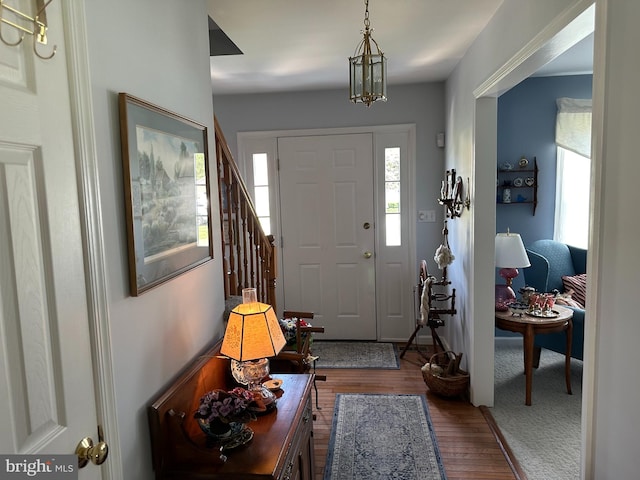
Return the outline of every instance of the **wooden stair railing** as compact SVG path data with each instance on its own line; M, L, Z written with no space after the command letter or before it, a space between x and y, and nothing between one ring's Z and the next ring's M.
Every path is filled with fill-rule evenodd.
M225 300L232 296L241 296L243 288L255 287L259 301L270 305L276 310L275 284L276 280L276 251L273 235L265 235L248 191L230 151L217 119L214 117L217 168L219 187L219 198L222 239L222 249L224 268L224 286Z

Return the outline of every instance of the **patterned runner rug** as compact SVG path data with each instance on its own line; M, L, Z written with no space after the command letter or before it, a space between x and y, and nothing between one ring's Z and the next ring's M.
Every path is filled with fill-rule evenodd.
M328 341L314 341L312 348L312 355L319 357L316 363L316 368L362 368L385 369L399 369L397 350L394 344L390 343L364 342Z
M436 437L432 425L425 397L420 395L348 394L337 394L324 476L324 480L381 480L385 479L408 480L447 480L441 459Z

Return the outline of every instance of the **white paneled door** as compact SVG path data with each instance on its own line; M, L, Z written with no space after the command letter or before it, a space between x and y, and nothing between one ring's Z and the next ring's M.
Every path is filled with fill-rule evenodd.
M33 37L27 35L19 46L11 47L0 42L0 249L0 446L2 454L73 454L79 441L88 435L97 442L97 421L88 318L78 191L78 180L67 75L61 2L52 2L46 11L49 27L49 45L37 47L46 56L57 43L57 53L52 59L42 60L35 55L32 47ZM90 464L79 472L82 480L101 478L100 468ZM34 2L17 0L6 2L33 14ZM15 43L20 37L13 28L3 25L3 38Z
M315 322L325 327L324 339L376 340L375 263L375 234L373 180L373 137L371 133L278 138L280 206L282 241L283 268L282 272L285 308L311 311L315 312Z

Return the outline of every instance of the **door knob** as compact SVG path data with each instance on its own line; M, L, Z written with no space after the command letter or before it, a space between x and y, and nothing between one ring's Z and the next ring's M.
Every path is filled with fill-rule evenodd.
M84 468L90 460L94 465L101 465L106 459L108 455L108 446L103 440L94 445L93 440L89 437L84 437L78 444L75 452L78 457L78 468Z
M373 254L371 253L373 252L366 251L366 253L365 251L363 255L364 257L365 258L371 258Z

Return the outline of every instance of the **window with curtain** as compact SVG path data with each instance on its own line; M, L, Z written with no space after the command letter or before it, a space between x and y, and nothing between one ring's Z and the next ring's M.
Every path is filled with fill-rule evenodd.
M558 98L557 102L558 110L556 123L557 164L554 239L565 243L587 249L588 237L590 182L591 122L592 100L587 99Z

